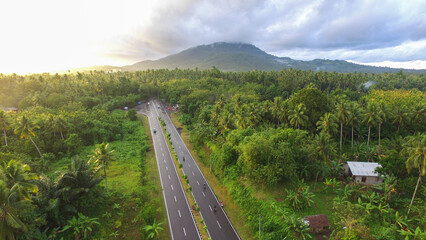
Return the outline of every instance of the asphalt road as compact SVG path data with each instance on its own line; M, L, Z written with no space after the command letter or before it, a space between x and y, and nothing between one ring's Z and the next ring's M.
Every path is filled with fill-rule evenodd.
M158 101L152 99L151 105L155 104L155 109L158 115L165 121L167 133L171 134L172 143L177 153L179 160L179 162L183 164L183 171L188 177L189 183L192 187L195 200L200 208L200 212L208 229L209 234L213 240L236 240L240 239L238 234L229 219L224 210L226 210L226 202L223 210L221 207L218 200L199 168L179 134L165 110L166 108ZM205 182L207 186L205 190L203 186ZM217 212L214 211L214 206L216 206ZM185 157L185 161L183 161L183 157Z
M159 171L163 193L172 239L177 240L192 240L201 239L183 189L177 174L176 168L171 156L167 143L159 122L157 109L154 108L154 104L152 102L149 104L145 103L135 108L138 113L146 115L148 117L153 139L155 152ZM153 131L154 127L157 131L154 135Z

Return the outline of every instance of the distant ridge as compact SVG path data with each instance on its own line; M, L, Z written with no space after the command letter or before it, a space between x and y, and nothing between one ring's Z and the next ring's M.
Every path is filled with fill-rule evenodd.
M266 53L252 44L242 43L238 43L216 42L208 45L201 45L184 50L176 54L170 55L157 60L145 60L134 64L121 67L104 66L96 68L108 71L108 67L112 71L139 71L151 69L193 69L197 68L200 70L210 69L214 66L222 71L239 71L262 70L266 71L275 70L279 71L284 69L291 68L305 70L336 72L346 73L351 72L375 73L392 72L399 72L401 69L382 67L377 67L352 63L342 60L333 60L317 59L309 61L295 60L288 57L279 57ZM404 72L417 73L426 73L426 70L418 70L402 69ZM96 70L95 68L91 69L88 70Z

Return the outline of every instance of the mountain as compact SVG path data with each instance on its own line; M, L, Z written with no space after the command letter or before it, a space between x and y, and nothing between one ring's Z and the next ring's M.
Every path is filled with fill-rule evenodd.
M278 71L287 68L291 68L305 70L339 72L345 73L350 72L382 73L385 72L399 72L400 69L362 65L349 62L342 60L333 60L317 59L309 61L295 60L288 57L278 57L265 52L253 45L244 43L234 43L218 42L207 45L200 45L166 57L156 60L145 60L134 64L121 67L112 67L108 66L111 70L132 71L139 71L151 69L173 69L177 68L184 69L193 69L197 68L201 70L207 69L211 69L213 66L223 71L238 71L261 70L269 71L274 70ZM403 69L404 72L421 73L426 73L426 70L415 70ZM102 66L104 70L108 71L107 66Z

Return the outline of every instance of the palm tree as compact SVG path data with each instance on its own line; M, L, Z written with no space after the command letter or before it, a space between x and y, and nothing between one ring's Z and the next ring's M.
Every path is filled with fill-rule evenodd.
M275 97L274 100L271 111L272 115L273 118L277 120L277 124L280 125L280 117L282 109L281 110L282 105L282 101L283 102L281 97Z
M340 103L336 104L336 116L340 123L340 153L342 150L342 140L343 128L343 124L346 123L349 117L350 113L349 106L346 101L347 100L342 100Z
M331 162L329 161L336 151L336 144L333 142L330 143L330 139L329 136L322 132L321 132L315 136L313 140L311 145L312 149L312 153L322 159L323 159L323 162Z
M249 125L253 127L254 128L256 127L260 120L259 114L257 110L258 109L255 105L254 103L250 103L247 108L248 114L248 119Z
M359 119L359 105L355 102L351 102L353 103L349 104L349 112L347 120L347 122L351 127L351 147L353 151L354 135L354 125L355 127L358 123Z
M306 126L306 125L308 122L308 116L306 115L305 114L306 109L303 103L300 103L300 104L294 107L294 109L290 110L289 118L290 122L290 124L294 126L299 129L300 129L300 126Z
M159 239L160 231L165 230L160 226L164 223L161 222L157 224L156 221L156 219L154 219L154 221L152 225L147 225L143 228L148 234L148 239L155 239L153 238Z
M400 129L404 124L406 120L407 116L406 106L404 105L397 105L395 106L394 106L392 114L393 121L391 122L396 125L397 125L397 131L399 134Z
M22 231L27 231L27 227L25 223L20 219L19 215L19 211L28 206L24 206L29 202L29 200L21 199L19 198L15 188L8 188L6 183L0 179L0 239L3 240L9 239L10 240L15 240L15 233Z
M105 182L107 193L108 194L107 176L106 171L109 167L110 161L113 160L113 155L111 154L115 151L113 150L109 151L108 148L109 144L102 143L98 145L98 146L91 157L91 161L94 161L95 165L100 169L103 168L104 172Z
M59 132L61 136L61 139L64 140L63 132L66 130L66 123L61 115L55 115L53 119L53 126L54 130Z
M8 116L5 111L1 110L0 111L0 127L1 129L2 127L5 140L5 145L8 146L6 130L10 127L10 123L8 117Z
M413 136L407 137L407 141L403 144L403 148L401 153L407 157L408 157L406 163L407 171L409 172L413 169L419 169L419 177L409 206L408 213L409 213L416 194L416 192L422 176L426 174L426 134L418 134Z
M369 128L368 137L367 146L369 146L371 132L371 128L375 126L379 121L380 119L379 114L377 110L377 106L375 103L371 102L369 104L368 102L367 109L363 112L362 116L362 120Z
M321 131L322 132L329 137L331 137L333 133L335 133L337 130L337 124L336 122L337 120L333 114L329 113L325 113L325 115L321 117L319 121L317 123L317 130Z
M38 147L34 141L31 136L35 136L35 134L33 131L33 129L40 128L28 118L24 115L22 115L22 116L18 122L15 129L15 134L19 134L21 138L30 139L36 148L41 158L43 157Z
M381 125L386 121L387 113L386 106L384 102L382 100L378 105L378 115L379 117L378 121L379 129L379 139L378 137L379 143L379 153L381 150Z
M31 170L27 164L23 164L18 161L14 160L10 160L9 162L5 162L0 165L0 179L3 179L6 185L10 189L14 189L15 194L20 200L27 199L31 197L30 193L37 193L38 189L36 185L29 182L38 178L36 174L30 172Z
M410 119L411 123L415 124L415 125L423 121L424 121L424 117L425 109L426 111L425 104L422 102L418 102L420 103L414 103L414 104L410 111Z
M239 128L246 128L248 122L247 115L246 110L247 112L246 105L242 105L242 107L238 107L235 114L236 124Z

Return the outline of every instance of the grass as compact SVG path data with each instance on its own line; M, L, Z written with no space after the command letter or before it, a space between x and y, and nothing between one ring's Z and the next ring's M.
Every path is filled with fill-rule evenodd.
M242 211L239 206L235 203L233 198L230 195L228 191L220 182L213 173L210 172L209 166L205 165L200 159L198 155L194 150L194 148L190 141L190 135L188 130L178 121L176 113L172 113L170 117L177 128L181 128L181 136L191 153L194 159L197 163L200 169L207 180L212 189L215 193L219 200L224 202L224 209L238 233L241 239L256 239L248 227L245 222L244 217L241 213ZM203 151L208 151L206 146Z
M160 209L157 215L158 222L164 222L163 226L164 230L160 236L160 240L171 239L171 235L163 196L160 178L154 148L151 132L149 127L149 121L147 117L142 115L141 117L144 128L147 139L150 147L146 154L146 158L147 162L146 166L147 168L146 174L153 187L153 191L151 193L151 197L157 199L160 203Z
M142 119L134 122L126 121L131 127L132 131L124 135L122 140L110 142L109 149L114 151L114 159L107 170L108 184L110 195L104 206L97 206L89 216L99 218L100 225L95 227L94 237L104 239L140 239L144 238L145 233L142 228L147 224L147 218L156 217L157 222L163 222L163 226L164 230L160 232L160 240L171 239L158 171L149 128L148 119L142 116ZM49 171L46 175L58 177L61 172L66 171L71 161L71 157L65 157L52 163L49 167ZM82 148L78 156L82 159L88 160L96 146L88 146ZM141 159L144 159L145 165L145 184L142 184L141 167L140 169ZM145 155L144 148L148 143L150 147ZM105 181L101 181L100 185L105 187ZM103 170L99 173L103 175Z

